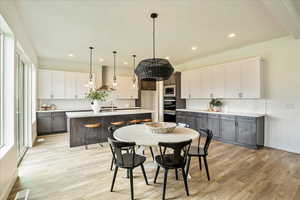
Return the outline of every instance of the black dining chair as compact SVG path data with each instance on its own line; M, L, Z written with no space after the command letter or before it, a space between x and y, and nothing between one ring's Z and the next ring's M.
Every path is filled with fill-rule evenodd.
M126 126L126 124L121 124L123 125L113 125L108 127L108 138L113 139L111 140L116 140L113 134L115 131L116 130L119 128L124 127L122 126ZM110 169L111 171L113 170L113 166L115 161L113 154L113 149L111 144L109 142L110 150L111 148L112 157Z
M111 192L113 192L113 189L118 170L118 168L123 168L128 170L129 172L130 183L131 193L131 199L133 200L134 199L133 178L133 169L140 166L141 167L144 178L147 185L149 185L147 179L147 178L143 164L145 162L146 158L145 156L139 155L135 153L135 143L133 142L123 142L115 140L108 138L108 140L112 147L113 154L115 161L115 166L113 178L111 186Z
M190 166L191 158L194 157L198 157L199 159L199 167L201 171L202 169L201 158L203 158L205 166L207 177L208 181L210 181L210 177L209 172L207 160L208 153L208 149L210 144L213 137L213 135L212 131L208 129L204 129L200 128L199 131L200 137L199 135L198 141L198 145L196 146L191 146L189 151L188 154L188 159L186 172L188 175ZM201 147L201 137L206 137L205 144L204 142L204 147Z
M189 193L187 181L187 175L185 172L184 168L186 165L188 151L189 151L192 140L187 140L189 141L185 141L176 143L169 143L161 142L158 144L159 146L160 155L155 156L155 160L158 164L154 180L154 184L156 182L160 168L160 167L164 168L164 177L163 190L163 194L162 199L164 200L165 198L165 194L167 181L168 171L170 169L175 169L176 175L177 177L177 169L181 169L185 187L186 193L189 197Z

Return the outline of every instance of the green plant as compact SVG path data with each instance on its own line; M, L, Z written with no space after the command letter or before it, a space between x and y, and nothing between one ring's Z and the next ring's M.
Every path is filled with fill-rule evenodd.
M211 99L210 103L208 103L212 106L214 106L219 107L223 105L223 103L218 99L213 99L215 98Z
M108 95L107 91L103 90L95 90L91 89L86 95L86 98L90 100L106 101L105 100L105 99Z

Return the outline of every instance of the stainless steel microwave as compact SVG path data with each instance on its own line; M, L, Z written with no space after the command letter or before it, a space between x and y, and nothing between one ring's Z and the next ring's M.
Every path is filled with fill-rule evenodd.
M169 86L165 86L164 89L164 96L169 97L175 97L176 95L176 85L167 85Z

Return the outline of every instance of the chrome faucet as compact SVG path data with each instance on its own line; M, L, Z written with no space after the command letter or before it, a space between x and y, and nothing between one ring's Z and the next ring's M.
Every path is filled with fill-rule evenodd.
M111 104L111 111L114 112L114 103L112 99Z

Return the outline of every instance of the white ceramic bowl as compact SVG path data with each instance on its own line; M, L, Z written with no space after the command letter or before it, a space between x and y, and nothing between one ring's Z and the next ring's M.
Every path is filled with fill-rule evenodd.
M168 122L148 122L150 123L145 123L146 127L154 133L158 134L159 133L168 133L174 131L174 130L176 127L177 126L176 123Z

